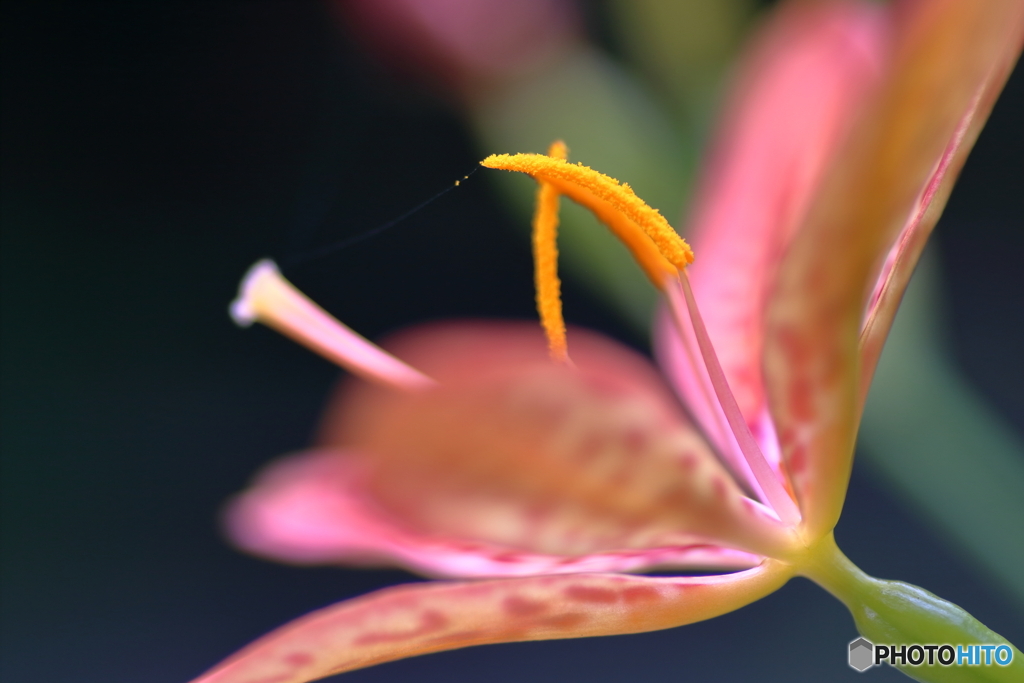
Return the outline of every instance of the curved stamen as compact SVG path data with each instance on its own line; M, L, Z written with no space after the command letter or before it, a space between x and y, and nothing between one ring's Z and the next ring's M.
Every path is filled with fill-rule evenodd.
M629 248L655 286L661 289L666 275L675 275L676 271L692 262L693 254L686 242L676 233L661 214L638 198L629 186L585 166L539 154L501 154L488 157L480 163L485 167L526 173L539 181L548 182L563 194L589 209Z
M436 385L435 381L394 357L356 333L311 301L283 277L273 261L265 259L254 264L241 280L238 297L231 303L229 312L238 326L248 327L257 321L267 325L363 378L405 390L422 390Z
M684 341L690 338L682 322L684 310L688 311L693 331L709 378L728 426L753 476L755 487L784 523L791 525L799 523L801 516L799 509L764 457L736 403L696 306L684 268L693 261L693 252L658 211L645 204L628 185L621 185L614 179L579 164L571 164L554 156L531 154L491 155L480 163L485 167L527 173L541 184L535 221L535 241L541 213L552 207L550 196L543 191L550 185L552 193L564 194L591 210L629 248L654 284L666 293L679 334ZM538 278L538 304L540 300L540 287Z
M682 310L688 311L693 331L702 355L710 380L729 425L758 485L764 493L765 498L784 523L794 526L801 521L801 514L798 507L777 477L762 453L745 420L732 393L700 314L685 271L681 271L679 278L672 282L666 282L665 291L680 335L685 337L682 321Z
M559 223L559 191L550 183L538 179L532 238L535 273L536 305L548 341L550 357L557 362L568 363L567 340L560 293L560 282L557 271L558 250L557 245L557 234ZM549 147L548 156L565 160L569 151L563 141L555 141Z

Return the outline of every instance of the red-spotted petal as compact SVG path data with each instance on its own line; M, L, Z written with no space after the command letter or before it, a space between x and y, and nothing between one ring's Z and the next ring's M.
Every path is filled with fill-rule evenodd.
M749 568L757 565L764 558L735 550L708 545L665 547L575 556L548 555L525 552L520 549L444 536L419 534L401 525L368 500L356 460L343 452L323 450L288 456L261 473L253 486L230 503L226 521L230 537L241 547L259 555L298 564L399 565L420 573L450 578L515 576L609 571L620 572L665 569Z
M860 376L858 338L871 283L890 249L972 110L977 111L979 90L1005 67L1007 50L1019 50L1024 20L1024 4L1017 0L937 0L905 3L899 16L893 64L878 97L844 148L782 264L768 318L764 366L771 407L787 467L803 511L808 535L815 538L829 531L838 519L848 482L858 417Z
M954 183L1020 53L1021 36L1004 41L998 54L993 55L991 67L977 86L974 96L959 122L953 135L918 196L914 206L894 245L890 249L871 295L860 336L861 362L860 401L863 407L873 374L903 294L926 243L945 206Z
M330 413L339 417L330 426L326 443L353 449L366 473L366 491L383 511L420 535L460 538L517 548L531 553L568 556L697 545L713 545L784 558L796 542L788 530L765 508L746 497L682 415L647 360L599 335L571 329L569 340L574 369L550 363L541 331L531 324L468 324L419 330L397 346L396 354L439 380L439 387L425 392L401 393L360 383Z
M775 15L745 57L711 156L709 174L703 180L691 226L697 260L690 268L692 287L723 369L740 408L768 460L778 471L779 457L775 436L767 415L761 367L764 327L763 313L782 253L805 214L825 169L859 112L866 93L878 83L886 57L888 26L886 14L876 3L862 2L795 3ZM736 450L701 372L697 372L668 316L663 316L655 335L659 359L698 420L734 469L756 490L742 456Z
M193 683L302 683L347 671L405 657L489 643L585 637L652 631L695 622L733 611L780 588L792 575L785 564L769 562L745 572L721 576L657 578L601 574L588 574L467 582L417 584L390 588L314 612L271 633L198 678Z

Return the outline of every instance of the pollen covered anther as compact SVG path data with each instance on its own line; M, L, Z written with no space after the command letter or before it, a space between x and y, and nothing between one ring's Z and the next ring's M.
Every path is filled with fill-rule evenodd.
M533 223L532 242L535 272L536 303L542 326L547 337L551 358L557 362L568 363L566 331L563 315L557 264L558 255L557 240L559 203L560 193L551 183L539 179ZM548 154L553 158L566 159L568 150L564 142L555 140L549 147Z
M654 285L663 289L666 276L672 276L693 261L693 252L659 212L648 205L635 194L629 186L581 164L571 164L564 160L537 154L504 154L489 156L480 163L487 168L521 172L531 175L536 181L549 183L560 193L591 210L630 250Z

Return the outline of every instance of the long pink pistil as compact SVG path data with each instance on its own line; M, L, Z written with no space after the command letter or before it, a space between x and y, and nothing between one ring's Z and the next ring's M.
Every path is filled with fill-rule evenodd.
M680 336L686 339L683 310L687 312L709 377L722 410L740 449L753 475L769 504L784 523L794 526L800 522L801 514L797 506L776 476L763 454L742 414L730 388L706 329L684 269L677 280L667 282L665 289L675 325Z
M244 277L240 285L238 298L231 303L230 314L237 324L246 327L258 321L299 342L354 373L372 381L407 390L426 389L436 385L435 381L386 352L349 328L311 301L282 276L276 265L271 260L262 260L253 265Z

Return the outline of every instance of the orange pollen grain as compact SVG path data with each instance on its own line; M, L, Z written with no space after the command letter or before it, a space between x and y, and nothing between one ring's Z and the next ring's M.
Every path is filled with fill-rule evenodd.
M533 154L503 154L486 157L480 164L489 168L527 173L539 182L550 184L559 194L563 194L589 209L628 247L656 288L663 288L667 277L676 277L679 270L693 262L693 252L684 240L678 235L661 214L637 197L629 186L581 164L572 164L556 157Z
M535 273L536 303L542 326L547 337L550 355L553 360L564 363L568 361L566 333L560 293L560 282L557 271L557 234L559 222L559 192L552 184L538 179L532 238ZM569 152L562 141L554 141L547 152L553 158L564 160Z

